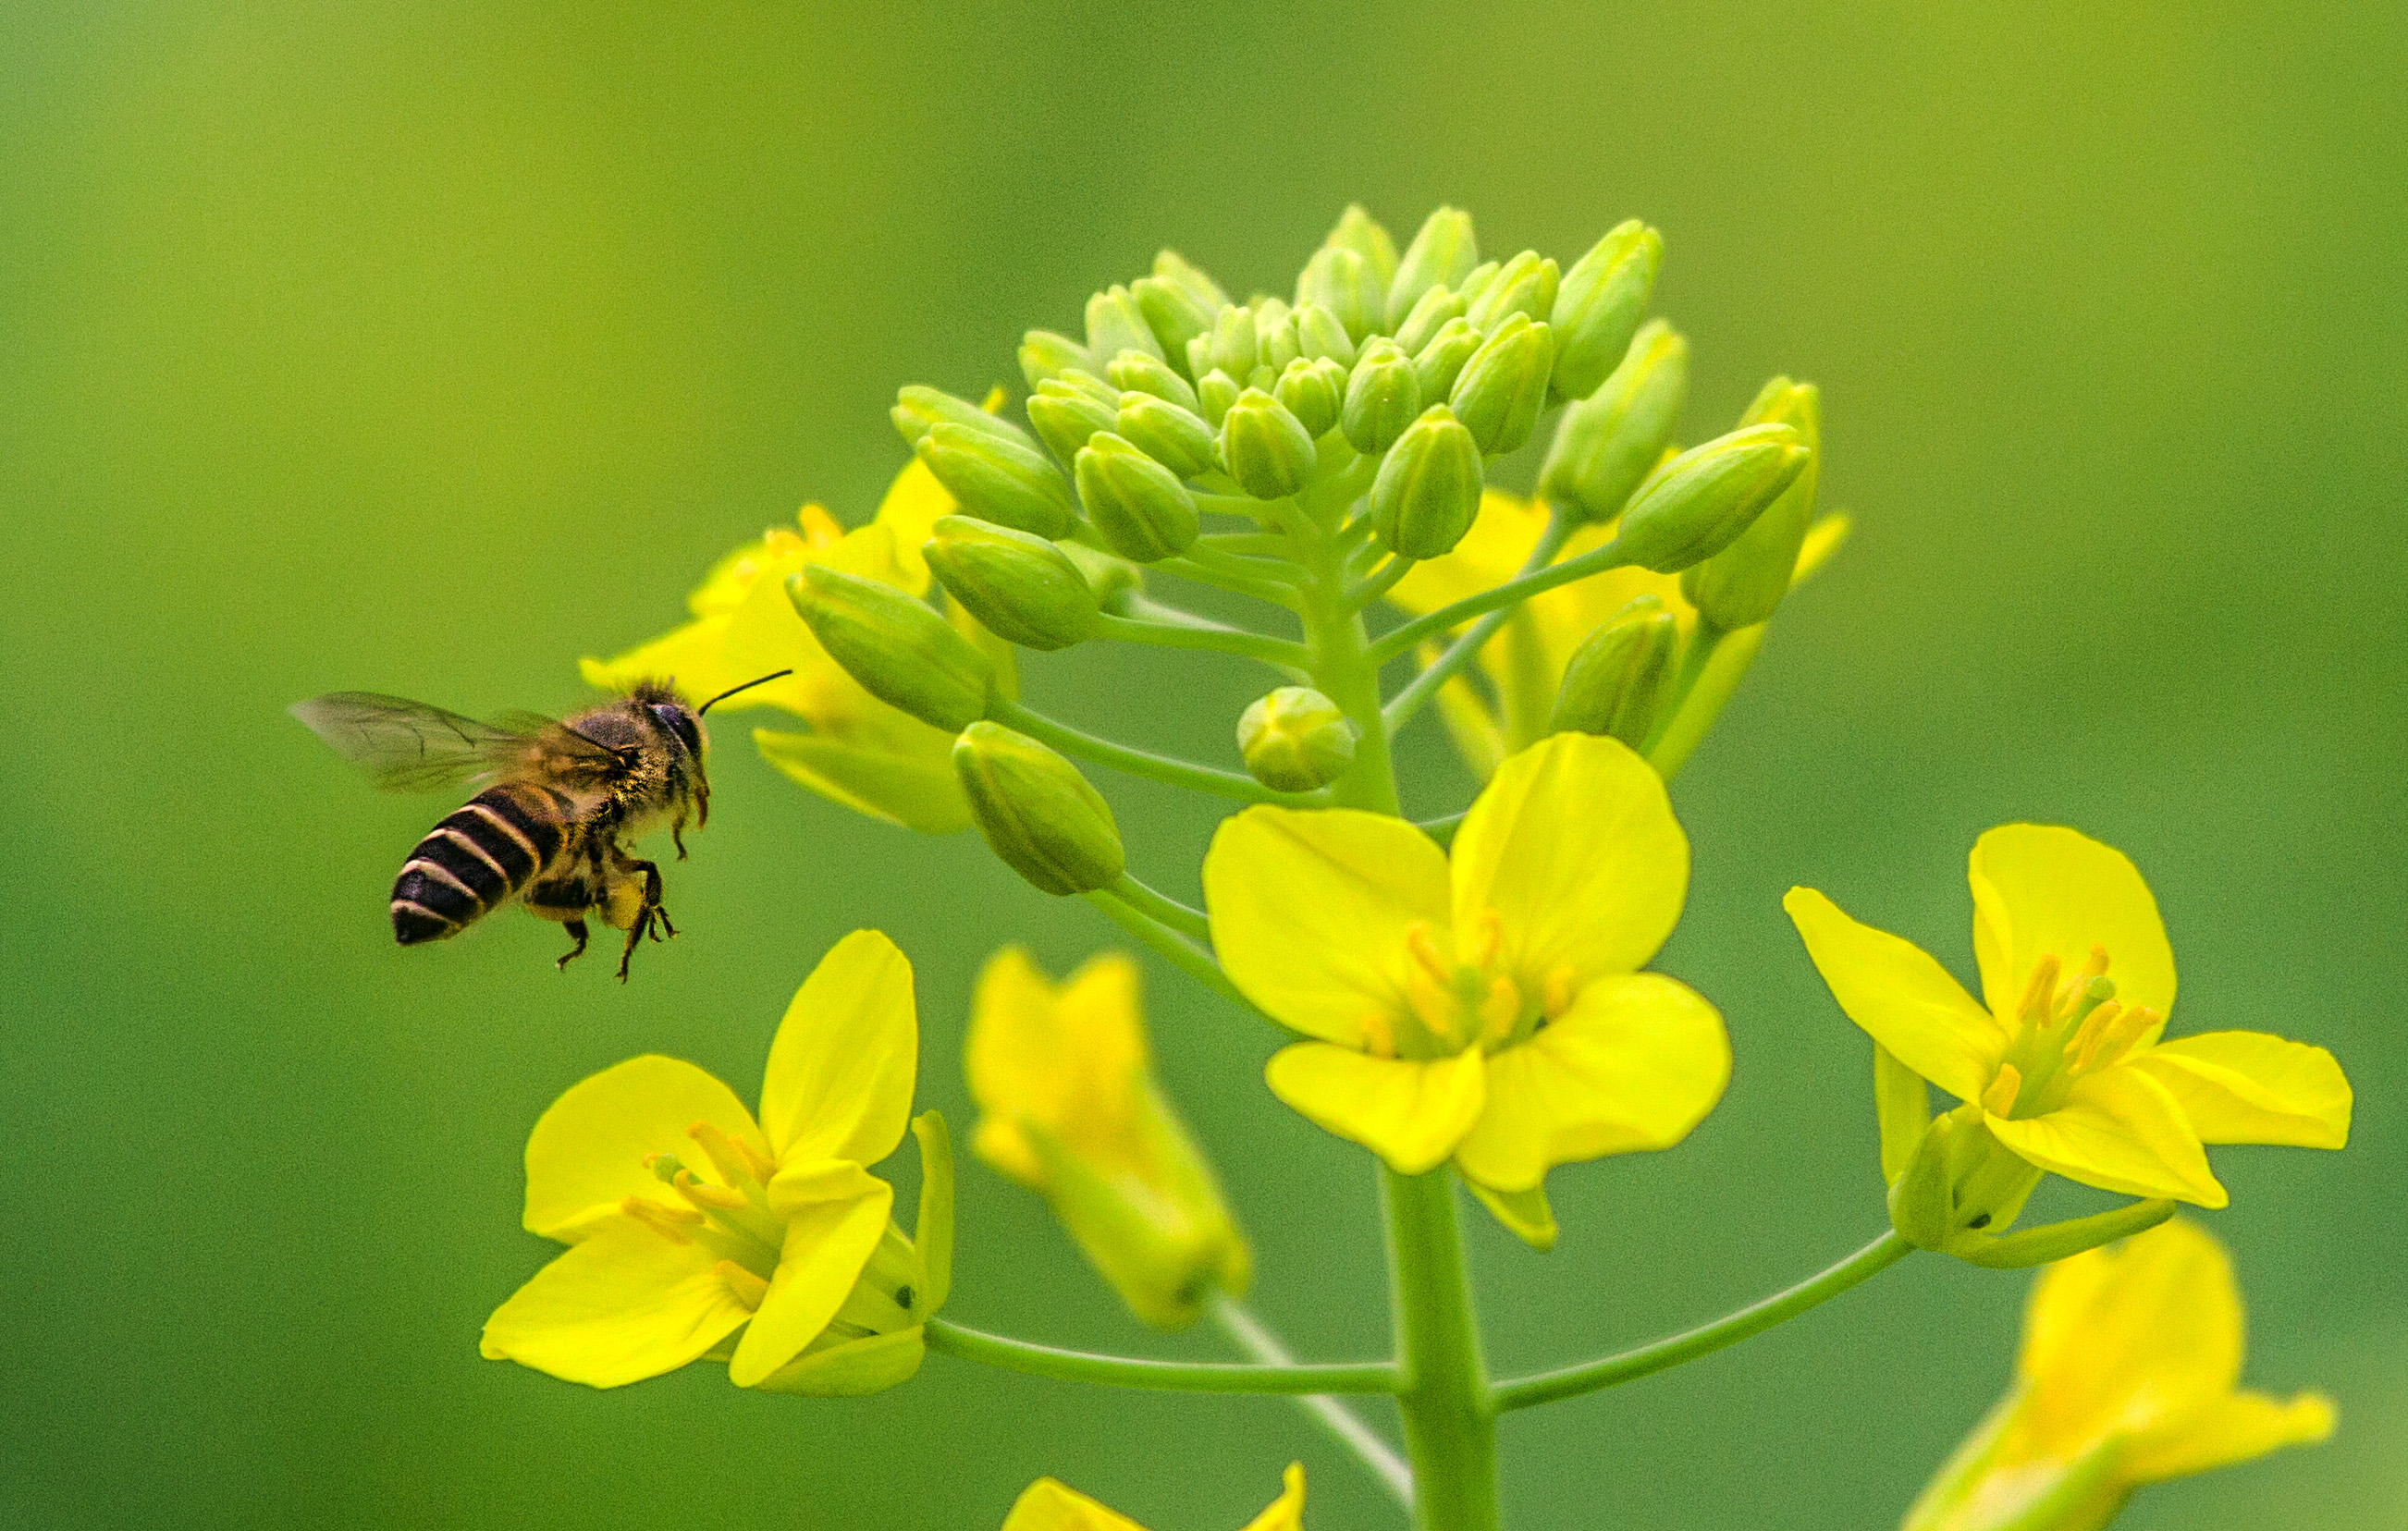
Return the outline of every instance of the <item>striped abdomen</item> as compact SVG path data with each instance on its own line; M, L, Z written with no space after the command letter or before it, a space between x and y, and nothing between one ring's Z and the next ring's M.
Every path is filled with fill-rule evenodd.
M409 945L451 936L483 914L504 904L549 861L563 842L562 808L542 787L506 781L488 788L441 822L415 848L393 887L391 913L396 941Z

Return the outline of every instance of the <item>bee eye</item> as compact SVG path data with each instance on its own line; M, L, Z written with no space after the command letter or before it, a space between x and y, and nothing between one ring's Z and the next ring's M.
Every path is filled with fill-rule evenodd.
M661 723L680 740L691 756L699 759L701 743L695 716L681 706L671 704L653 704L652 710Z

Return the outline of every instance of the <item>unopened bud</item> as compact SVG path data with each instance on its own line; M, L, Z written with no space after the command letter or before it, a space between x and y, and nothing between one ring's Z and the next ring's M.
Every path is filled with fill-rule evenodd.
M1389 232L1358 205L1349 205L1324 241L1325 246L1349 249L1361 256L1372 286L1375 326L1382 317L1387 290L1398 265L1398 255Z
M816 563L787 579L787 594L813 635L841 668L875 696L914 717L951 733L984 715L996 675L991 662L926 604L889 585Z
M1360 453L1374 454L1386 451L1421 413L1422 398L1416 370L1411 359L1391 341L1376 340L1367 345L1350 374L1341 407L1340 425L1348 440Z
M1241 386L1227 373L1213 368L1197 379L1199 414L1217 432L1228 410L1242 392Z
M1636 494L1616 525L1615 539L1630 562L1662 574L1679 572L1729 546L1794 480L1813 458L1794 428L1780 423L1748 426L1683 452L1660 467Z
M1256 308L1257 351L1257 368L1268 368L1274 378L1291 362L1301 355L1301 345L1294 314L1276 299L1265 299Z
M1220 310L1208 343L1211 367L1224 372L1234 378L1243 378L1252 371L1258 360L1259 342L1254 309L1244 306L1232 306Z
M1088 350L1098 360L1109 360L1127 349L1160 356L1160 345L1127 288L1116 285L1089 298L1084 314Z
M1189 341L1201 335L1209 334L1218 305L1209 306L1195 293L1175 279L1158 275L1142 278L1130 284L1130 293L1168 364L1184 365Z
M1077 456L1075 473L1079 494L1099 536L1112 551L1138 562L1150 562L1186 551L1198 536L1199 522L1193 498L1174 472L1114 433L1099 433Z
M1426 401L1448 399L1460 373L1472 355L1480 350L1484 338L1465 318L1449 319L1413 359L1420 397Z
M1364 255L1354 250L1325 245L1311 257L1297 281L1297 304L1321 304L1337 316L1351 339L1358 341L1378 328L1384 303L1384 283L1376 280Z
M1504 318L1462 369L1450 394L1450 408L1470 432L1484 454L1498 455L1516 450L1529 439L1547 397L1547 379L1553 365L1554 342L1551 327L1516 310Z
M1678 634L1677 622L1657 595L1642 594L1621 608L1584 637L1567 663L1549 724L1550 733L1573 731L1613 737L1636 750L1645 741L1658 716L1672 681Z
M1607 234L1565 274L1550 311L1559 348L1553 384L1557 397L1574 401L1592 394L1623 359L1643 314L1661 259L1662 245L1659 233L1632 219Z
M1317 458L1312 437L1298 418L1266 391L1249 387L1229 408L1221 426L1219 443L1222 465L1243 491L1257 499L1275 499L1297 494L1309 479Z
M1308 303L1298 307L1294 315L1300 355L1309 360L1329 359L1343 368L1353 365L1357 354L1357 348L1336 315L1321 304Z
M1038 388L1039 393L1066 393L1082 394L1109 408L1116 408L1119 395L1122 390L1100 376L1082 368L1068 368Z
M1238 726L1238 743L1250 773L1264 785L1279 791L1308 792L1327 784L1343 774L1353 764L1361 729L1328 697L1315 689L1283 686L1254 702L1244 710Z
M1485 334L1491 333L1511 315L1518 312L1538 322L1550 318L1558 295L1560 273L1555 261L1526 250L1506 263L1466 311L1472 325Z
M1026 333L1018 353L1021 369L1029 388L1033 390L1048 379L1069 368L1092 369L1095 361L1084 346L1054 332L1034 328Z
M1032 650L1054 651L1081 642L1093 633L1098 608L1096 594L1079 569L1055 543L1028 534L958 516L939 517L924 551L928 565L950 596L998 637Z
M1108 804L1069 761L1033 738L990 722L977 721L963 729L951 756L977 826L996 855L1042 892L1066 896L1096 891L1117 881L1125 867L1123 845Z
M1491 260L1479 265L1454 285L1468 306L1477 304L1490 283L1494 281L1501 269L1500 263Z
M1210 314L1215 314L1229 302L1227 295L1211 278L1175 250L1165 249L1157 253L1152 267L1153 275L1179 288L1189 295Z
M1477 242L1470 215L1443 206L1430 214L1400 258L1386 296L1385 316L1389 326L1402 322L1427 289L1440 284L1459 288L1462 278L1478 265Z
M1483 486L1481 453L1470 433L1443 404L1431 407L1398 437L1379 468L1369 498L1374 531L1382 545L1401 556L1425 560L1450 551L1469 529L1478 513Z
M1565 411L1540 475L1540 496L1573 518L1598 523L1613 520L1661 459L1687 390L1687 343L1665 322L1657 319L1638 331L1623 362L1600 387Z
M1813 510L1819 472L1819 401L1816 388L1778 377L1767 384L1742 420L1742 424L1771 422L1792 426L1810 455L1805 466L1745 532L1712 558L1692 567L1683 575L1683 593L1704 616L1728 632L1767 621L1788 590Z
M1131 392L1157 396L1193 412L1197 403L1195 389L1164 360L1140 352L1125 351L1112 361L1107 370L1111 381L1125 393Z
M1316 365L1300 357L1286 366L1274 390L1275 397L1293 413L1310 436L1316 439L1338 424L1345 373L1334 364Z
M1395 343L1409 356L1418 354L1449 321L1466 315L1466 306L1463 299L1443 283L1426 290L1394 333Z
M1108 427L1183 479L1206 471L1213 463L1214 431L1199 415L1165 398L1139 393L1125 393L1115 422Z
M1083 392L1050 383L1029 397L1025 408L1038 436L1059 461L1069 464L1095 433L1113 429L1116 413Z
M1076 523L1076 509L1061 474L1036 446L1009 439L973 426L947 422L935 425L918 442L918 455L953 497L971 515L1048 538L1066 537Z
M899 389L896 405L889 416L907 442L915 447L926 433L939 423L951 423L982 431L1031 447L1036 443L1015 424L969 402L932 387L912 385Z

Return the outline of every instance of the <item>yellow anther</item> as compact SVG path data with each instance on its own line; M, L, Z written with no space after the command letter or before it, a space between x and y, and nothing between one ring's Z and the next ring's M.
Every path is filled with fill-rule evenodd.
M622 1201L621 1211L673 1243L685 1244L693 1242L689 1231L700 1226L704 1221L704 1215L696 1210L672 1207L631 1195Z
M2022 1086L2022 1074L2014 1065L2000 1065L1999 1073L1981 1096L1981 1104L1990 1114L2003 1118L2010 1116Z
M2041 957L2035 965L2032 976L2019 1011L2021 1017L2037 1023L2046 1021L2057 988L2060 966L2057 958L2052 954Z
M2140 1006L2124 1010L2104 1029L2086 1064L2087 1067L2103 1068L2118 1064L2147 1031L2158 1023L2160 1016L2149 1007Z
M724 1182L738 1187L748 1181L765 1182L774 1172L774 1165L764 1168L757 1152L730 1138L724 1131L709 1122L695 1122L689 1126L686 1133L704 1152Z
M1577 997L1577 975L1571 966L1564 965L1554 968L1543 980L1541 993L1541 1013L1551 1022L1561 1018L1571 1007Z
M1502 944L1502 919L1494 909L1484 909L1470 937L1469 948L1466 959L1468 966L1485 971L1495 965Z
M1483 1046L1500 1044L1510 1037L1520 1017L1522 1002L1519 989L1512 980L1501 976L1492 980L1479 1010L1478 1040Z
M1446 960L1437 945L1433 929L1428 923L1417 921L1410 925L1406 937L1408 949L1415 963L1431 980L1441 987L1450 985L1453 976L1453 964Z
M698 1180L689 1170L681 1172L674 1182L676 1189L693 1205L703 1211L741 1209L748 1205L748 1198L741 1193Z
M1387 1058L1396 1056L1397 1052L1393 1023L1384 1013L1374 1011L1363 1015L1360 1023L1364 1036L1363 1050L1373 1056Z
M746 1309L757 1311L767 1294L769 1283L760 1276L733 1261L721 1260L712 1268L732 1297Z

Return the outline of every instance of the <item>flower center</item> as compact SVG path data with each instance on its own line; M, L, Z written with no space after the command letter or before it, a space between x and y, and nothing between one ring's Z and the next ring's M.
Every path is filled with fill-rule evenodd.
M1549 975L1533 995L1510 969L1503 954L1502 923L1495 910L1484 910L1469 926L1448 932L1427 922L1415 922L1407 929L1408 972L1400 1014L1377 1013L1366 1018L1367 1050L1376 1055L1424 1060L1455 1055L1475 1045L1490 1052L1523 1040L1570 1007L1570 971Z
M729 1137L711 1123L699 1122L689 1126L688 1135L709 1161L717 1180L705 1180L673 1152L654 1152L644 1157L646 1168L675 1194L675 1201L630 1195L620 1206L623 1212L673 1242L697 1244L720 1257L715 1270L733 1296L746 1307L757 1309L777 1266L783 1239L783 1222L769 1209L765 1189L777 1166L765 1153Z
M1981 1097L1983 1107L1996 1115L2016 1120L2043 1114L2063 1106L2076 1079L2120 1063L2160 1017L2147 1006L2124 1007L2115 998L2115 985L2106 976L2110 957L2103 947L2094 946L2082 970L2063 978L2061 961L2052 953L2039 958L2013 1024L2014 1034L2000 1070Z

